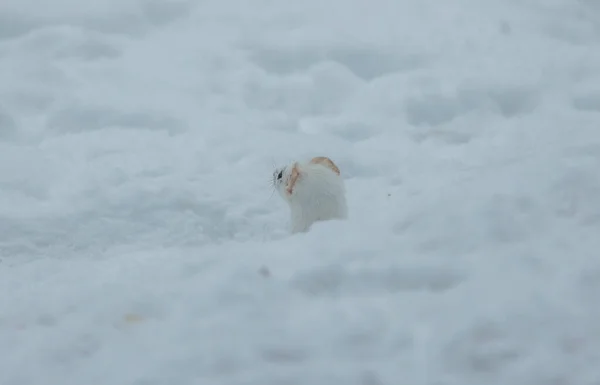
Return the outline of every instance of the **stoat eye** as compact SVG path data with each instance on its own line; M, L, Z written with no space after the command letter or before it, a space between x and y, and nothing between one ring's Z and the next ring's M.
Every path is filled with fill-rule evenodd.
M278 175L277 174L277 179L280 180L281 180L283 175L283 171L280 171Z

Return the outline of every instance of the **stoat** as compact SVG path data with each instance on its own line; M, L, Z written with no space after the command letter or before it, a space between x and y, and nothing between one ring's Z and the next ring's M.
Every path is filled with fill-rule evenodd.
M307 162L293 162L287 166L277 169L273 173L273 183L281 197L289 204L291 212L291 233L307 232L314 222L336 219L346 219L348 215L344 181L339 169L331 159L322 156L313 158Z

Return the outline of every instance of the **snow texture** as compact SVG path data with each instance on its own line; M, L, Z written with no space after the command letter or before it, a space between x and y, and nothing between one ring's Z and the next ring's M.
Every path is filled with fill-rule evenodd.
M597 0L251 0L1 0L0 5L0 385L600 385L600 6ZM329 156L340 167L346 183L349 219L316 224L309 233L292 235L287 232L288 207L268 186L274 166L313 156Z

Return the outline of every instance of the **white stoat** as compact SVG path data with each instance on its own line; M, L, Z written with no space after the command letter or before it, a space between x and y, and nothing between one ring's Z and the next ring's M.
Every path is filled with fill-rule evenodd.
M346 219L348 215L344 181L338 168L332 160L326 157L316 157L307 162L294 162L287 166L273 171L273 183L281 197L289 204L291 212L291 233L307 232L314 222L336 219Z

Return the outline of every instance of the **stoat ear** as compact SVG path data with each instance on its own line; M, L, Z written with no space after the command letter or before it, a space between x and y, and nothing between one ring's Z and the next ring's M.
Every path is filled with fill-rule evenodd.
M310 163L315 164L319 164L328 168L334 172L338 175L340 175L340 171L338 167L336 165L330 158L322 156L318 157L315 157L311 159Z
M294 163L294 164L291 170L286 190L289 195L291 195L292 194L298 179L300 176L300 171L297 163Z

